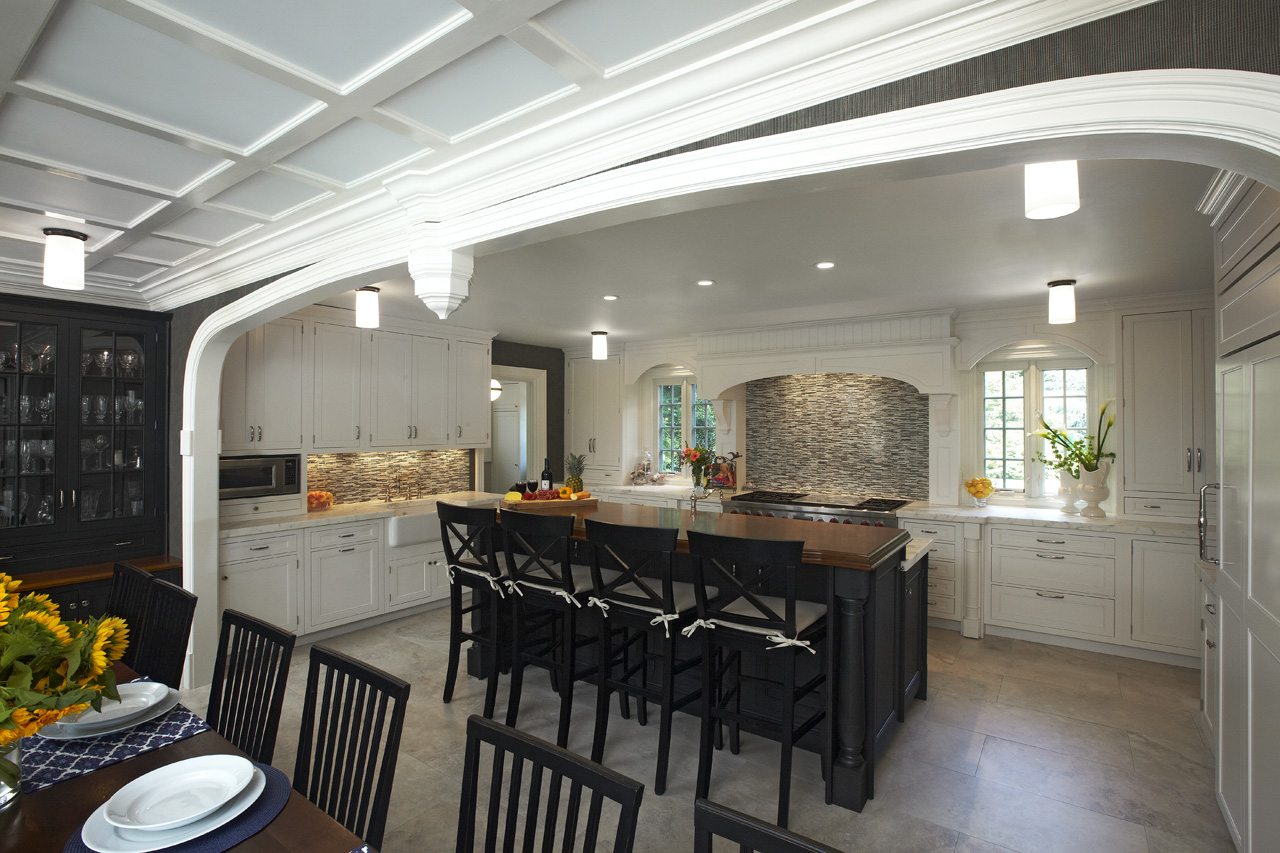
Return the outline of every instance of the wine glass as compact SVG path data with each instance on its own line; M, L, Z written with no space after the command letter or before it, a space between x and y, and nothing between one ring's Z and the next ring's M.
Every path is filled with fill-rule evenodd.
M46 473L52 472L53 468L52 461L54 457L55 443L51 438L37 441L38 447L38 454L42 462L43 469Z
M125 350L120 353L118 357L118 363L122 370L124 375L128 377L132 377L138 364L139 357L137 352L132 350Z
M81 470L87 472L98 470L95 468L91 467L90 458L96 451L93 439L81 439L80 446L82 457Z
M112 358L112 354L110 350L103 350L94 354L94 359L99 369L100 375L105 376L111 375L110 369Z
M50 524L53 522L52 497L47 495L42 498L36 514L37 523L42 524Z
M94 360L94 354L88 351L82 351L80 358L81 372L82 376L88 375L91 366Z
M125 419L125 397L121 395L116 395L114 399L114 403L115 423L120 424L128 423Z
M96 421L99 425L104 424L108 416L109 411L107 399L106 395L99 394L96 399L96 413L95 417Z
M98 455L97 470L106 470L103 458L103 452L110 446L110 440L104 433L100 433L93 439L93 443Z
M80 398L80 420L81 424L88 424L92 411L92 398L88 395L82 395Z
M22 440L20 447L20 469L22 473L33 473L33 453L34 447L32 439Z
M8 371L14 369L11 360L9 353L7 350L0 349L0 371Z
M52 419L52 413L54 406L54 392L49 392L38 399L36 403L36 407L39 414L41 423L49 423Z
M125 397L123 402L125 419L124 423L133 425L138 401L131 390L128 397Z
M31 423L32 402L31 395L24 394L19 396L19 423Z
M81 518L84 520L91 520L97 517L98 506L100 499L100 490L89 489L83 492L81 496Z

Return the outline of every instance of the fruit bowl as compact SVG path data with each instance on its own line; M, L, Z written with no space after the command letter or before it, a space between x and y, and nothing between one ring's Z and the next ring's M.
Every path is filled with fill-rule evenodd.
M308 510L310 512L322 511L330 509L335 504L335 497L333 493L327 491L318 490L308 492L307 498Z

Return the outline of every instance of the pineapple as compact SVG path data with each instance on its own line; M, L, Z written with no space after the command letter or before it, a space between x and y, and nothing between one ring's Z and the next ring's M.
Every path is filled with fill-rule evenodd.
M583 490L585 486L582 477L586 459L585 454L575 454L571 453L566 456L566 477L565 484L574 494Z

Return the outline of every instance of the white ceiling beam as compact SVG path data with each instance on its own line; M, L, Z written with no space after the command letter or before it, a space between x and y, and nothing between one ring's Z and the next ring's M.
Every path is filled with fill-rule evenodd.
M52 16L57 0L6 0L3 12L3 25L0 29L0 105L2 103L9 86L36 44Z
M583 86L604 79L605 69L595 63L582 52L536 21L530 21L509 33L507 37L553 68L574 83Z

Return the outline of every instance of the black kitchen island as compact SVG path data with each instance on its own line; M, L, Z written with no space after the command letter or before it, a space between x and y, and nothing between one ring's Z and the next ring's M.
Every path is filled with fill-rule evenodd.
M874 794L874 768L905 716L910 701L925 698L927 675L925 600L922 592L927 582L927 560L922 559L907 571L901 571L910 534L899 529L733 514L710 513L608 502L591 508L555 510L576 516L574 538L584 545L586 517L616 524L680 529L678 552L686 552L688 529L722 535L775 540L801 540L805 542L802 576L796 579L799 598L827 604L834 673L833 759L835 803L858 812ZM743 691L743 705L777 717L775 691L767 688ZM689 579L693 570L688 558L677 557L675 571L679 579ZM796 745L818 752L822 731L814 731ZM757 655L755 675L769 676L768 655ZM483 668L477 656L471 657L473 675ZM773 738L777 734L761 727L754 733ZM696 704L686 710L696 714Z

